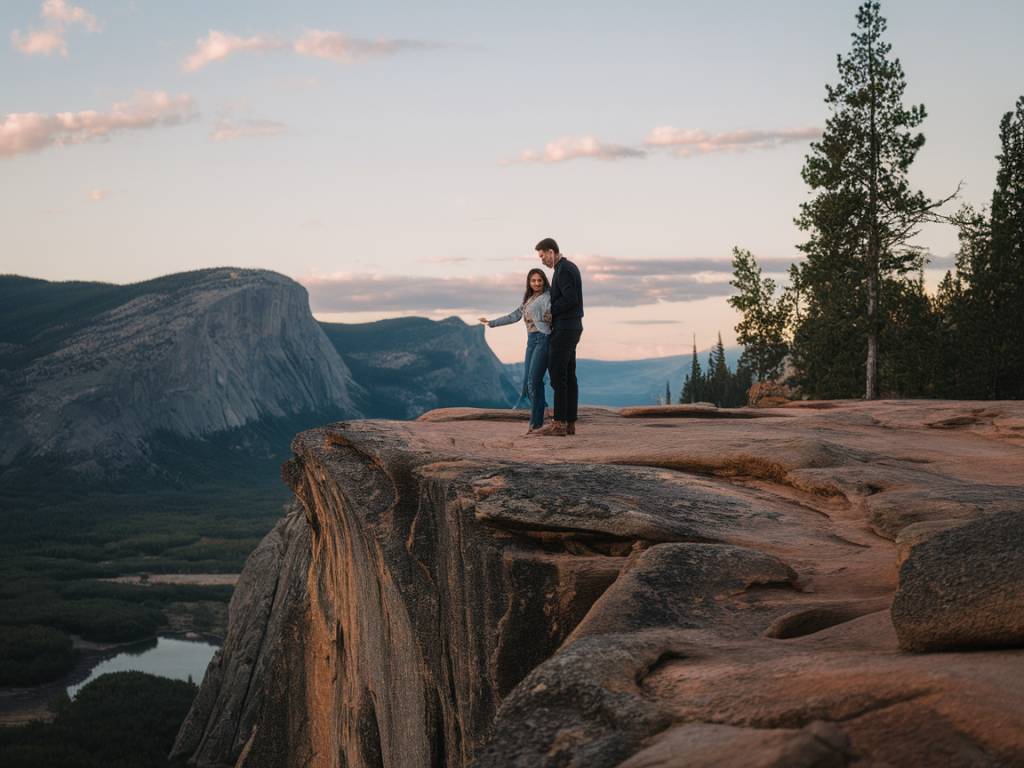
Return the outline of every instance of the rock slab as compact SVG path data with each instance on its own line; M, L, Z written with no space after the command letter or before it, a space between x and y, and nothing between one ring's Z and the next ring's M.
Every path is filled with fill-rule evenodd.
M900 569L900 582L892 607L893 622L902 648L909 651L929 651L978 648L1024 647L1024 501L1022 497L1020 512L997 513L939 533L912 548Z

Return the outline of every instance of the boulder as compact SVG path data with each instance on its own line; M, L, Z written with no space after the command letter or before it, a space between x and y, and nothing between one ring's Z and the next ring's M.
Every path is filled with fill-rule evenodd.
M929 651L1008 647L1024 647L1024 502L1021 510L988 516L936 534L911 549L900 569L899 586L893 602L892 615L901 648L910 651Z
M795 391L784 383L773 381L755 382L748 391L748 407L757 408L768 408L784 406L797 398Z

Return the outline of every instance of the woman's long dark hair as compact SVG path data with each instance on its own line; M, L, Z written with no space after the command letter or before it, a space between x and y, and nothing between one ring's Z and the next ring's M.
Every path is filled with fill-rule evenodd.
M545 272L539 268L534 268L529 271L526 278L526 289L524 294L523 303L526 303L534 293L530 285L531 278L534 274L538 274L541 276L543 283L543 288L542 292L548 292L550 288L550 284Z

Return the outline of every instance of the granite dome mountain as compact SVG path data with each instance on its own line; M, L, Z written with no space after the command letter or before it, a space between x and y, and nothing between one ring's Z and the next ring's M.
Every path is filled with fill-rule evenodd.
M306 289L286 276L263 270L216 268L176 274L130 285L83 282L51 282L15 276L0 276L0 425L6 438L0 449L0 478L11 479L13 469L40 462L70 469L79 477L108 478L140 465L159 472L171 453L191 454L191 447L221 441L212 457L225 453L283 454L288 439L297 430L328 420L392 414L394 401L406 401L406 418L465 394L447 382L458 381L477 392L476 402L503 405L510 383L479 332L452 318L442 323L420 320L418 348L427 349L430 335L443 337L447 355L440 366L431 357L417 358L415 396L402 396L401 362L416 357L402 350L404 328L369 334L367 323L347 336L372 337L372 348L359 347L354 363L364 374L377 364L395 369L384 407L374 395L378 382L364 388L345 357L346 326L327 325L329 335L311 314ZM457 368L461 360L472 360L471 372Z

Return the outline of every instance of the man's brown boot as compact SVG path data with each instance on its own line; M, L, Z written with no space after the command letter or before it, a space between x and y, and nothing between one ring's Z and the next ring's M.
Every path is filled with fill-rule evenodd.
M535 435L540 436L567 436L567 427L566 422L556 421L552 421L550 424L531 433L531 436Z
M576 427L575 429L576 421L568 421L566 427L566 431L567 435L576 435Z

